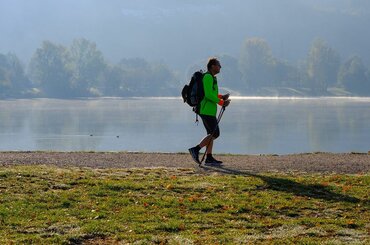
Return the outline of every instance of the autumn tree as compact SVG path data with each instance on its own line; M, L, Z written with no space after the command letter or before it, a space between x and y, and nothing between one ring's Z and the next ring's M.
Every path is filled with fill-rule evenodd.
M95 43L91 42L86 39L75 39L68 51L68 68L71 72L71 78L70 82L73 89L79 96L102 95L105 79L105 72L107 65L101 52L97 48Z
M344 87L347 90L356 94L363 95L370 95L370 82L366 72L368 72L363 63L361 58L357 56L353 56L341 66L339 73L338 78L340 85Z
M31 84L28 78L25 73L24 68L21 62L15 54L10 53L6 55L0 53L0 97L20 97L29 96L29 89L31 88Z
M311 82L310 86L312 90L321 93L325 93L328 87L337 85L337 75L339 70L340 64L340 58L337 52L321 39L316 39L313 43L309 52L307 63L307 73L309 77Z
M273 72L275 61L272 55L271 49L265 40L258 38L251 38L246 40L242 47L241 53L239 61L239 68L242 75L242 79L246 86L253 89L266 86L271 86L274 80L273 76Z
M52 97L62 98L67 97L72 97L73 93L72 88L70 83L70 79L72 75L67 65L68 63L68 53L66 48L60 45L55 44L49 41L44 41L41 47L37 49L30 62L29 69L29 73L32 81L41 88L45 96Z

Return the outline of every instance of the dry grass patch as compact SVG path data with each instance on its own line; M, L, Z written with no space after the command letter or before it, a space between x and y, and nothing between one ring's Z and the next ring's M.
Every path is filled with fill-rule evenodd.
M192 169L110 169L64 168L38 165L0 167L0 243L77 244L81 243L102 244L122 243L203 244L228 243L267 243L274 242L283 244L310 243L342 243L365 244L369 242L369 194L370 174L355 175L283 174L275 173L257 175L248 173L199 174Z

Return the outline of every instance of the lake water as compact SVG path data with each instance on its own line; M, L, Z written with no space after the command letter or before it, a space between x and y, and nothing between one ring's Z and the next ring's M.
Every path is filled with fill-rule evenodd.
M206 134L201 121L198 126L194 123L195 115L187 105L179 98L133 98L129 99L103 98L104 99L76 100L34 99L30 100L0 100L0 151L17 150L91 151L126 151L185 152L190 147L195 145ZM214 153L267 154L282 154L323 151L328 152L366 152L370 150L370 98L308 98L304 99L284 98L234 98L231 104L226 110L220 123L221 135L214 145Z

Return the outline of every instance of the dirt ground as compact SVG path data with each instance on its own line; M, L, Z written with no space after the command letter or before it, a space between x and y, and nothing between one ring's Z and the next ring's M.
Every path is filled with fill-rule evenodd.
M224 162L221 167L200 167L192 161L190 154L182 153L146 153L124 152L0 152L0 166L15 165L21 165L25 164L29 165L36 164L55 165L61 167L78 167L101 168L155 168L159 167L172 168L193 168L198 172L205 172L215 170L222 172L232 172L236 173L239 171L256 173L267 172L295 172L318 173L344 173L349 174L366 173L370 173L370 154L340 153L341 154L327 153L293 154L294 155L216 155L216 158Z

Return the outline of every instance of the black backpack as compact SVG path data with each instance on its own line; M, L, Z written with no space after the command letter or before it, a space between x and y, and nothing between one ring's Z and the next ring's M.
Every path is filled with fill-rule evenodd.
M200 110L200 104L204 97L203 78L204 74L202 70L199 70L194 73L188 85L185 85L182 90L182 97L184 101L185 104L186 102L189 106L193 107L193 111L197 114L199 114Z

